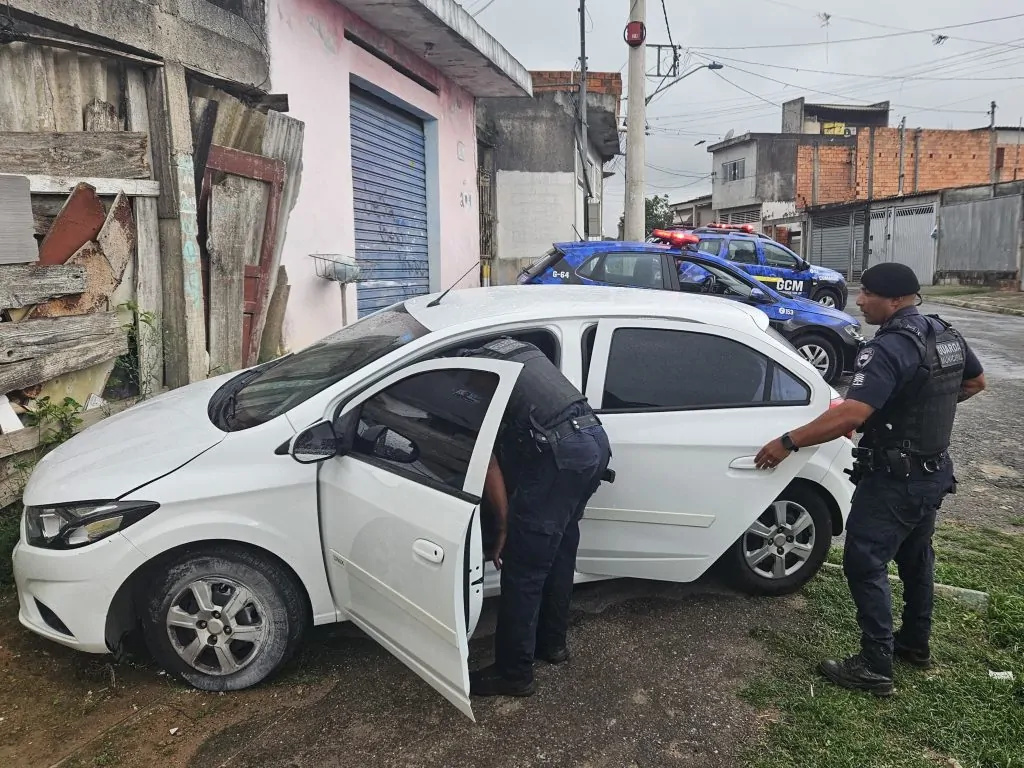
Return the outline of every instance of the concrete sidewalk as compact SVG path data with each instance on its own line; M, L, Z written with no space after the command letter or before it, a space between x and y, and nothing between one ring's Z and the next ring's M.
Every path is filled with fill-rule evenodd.
M1024 316L1024 292L1004 291L998 291L967 293L945 293L940 290L933 292L926 289L922 291L923 298L930 303L943 304L973 310L1007 315Z

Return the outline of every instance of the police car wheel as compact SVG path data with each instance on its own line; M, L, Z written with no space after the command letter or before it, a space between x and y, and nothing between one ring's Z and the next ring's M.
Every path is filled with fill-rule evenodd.
M829 288L822 288L815 293L814 300L818 303L826 307L842 309L840 306L841 298L839 292Z
M800 484L794 484L789 487L768 507L731 548L728 555L730 577L739 589L750 594L772 596L789 594L797 590L817 573L825 559L832 539L831 515L823 498L814 490Z
M809 334L797 339L794 344L801 356L815 367L826 381L831 384L842 374L839 354L834 343L824 336L816 334Z

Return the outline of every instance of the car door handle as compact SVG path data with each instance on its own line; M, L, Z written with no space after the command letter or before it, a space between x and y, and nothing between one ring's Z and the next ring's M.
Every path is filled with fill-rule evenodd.
M413 545L413 552L421 558L431 563L438 564L442 563L444 558L444 549L434 543L424 539L417 539Z
M747 470L757 470L756 460L755 456L738 457L732 461L729 466L730 469Z

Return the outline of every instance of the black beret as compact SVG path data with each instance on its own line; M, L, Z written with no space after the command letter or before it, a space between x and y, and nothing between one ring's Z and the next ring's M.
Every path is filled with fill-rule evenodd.
M874 294L888 298L898 298L918 294L920 290L919 280L911 268L904 264L892 262L884 262L875 265L863 272L861 279L862 287Z

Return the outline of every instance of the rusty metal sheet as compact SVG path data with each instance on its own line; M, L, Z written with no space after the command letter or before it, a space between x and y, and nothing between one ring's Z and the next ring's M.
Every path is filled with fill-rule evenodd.
M75 188L65 203L39 248L39 262L45 265L56 265L64 263L83 246L96 238L103 226L107 218L105 209L93 186L81 182Z

